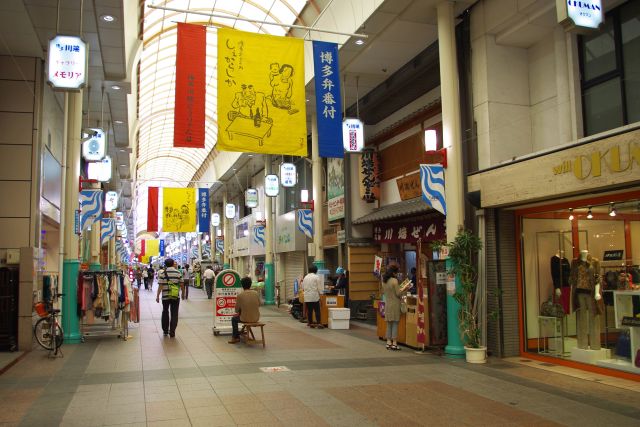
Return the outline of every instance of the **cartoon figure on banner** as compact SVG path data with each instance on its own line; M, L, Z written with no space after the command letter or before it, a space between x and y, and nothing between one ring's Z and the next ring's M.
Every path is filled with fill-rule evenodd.
M179 207L167 206L164 207L165 211L165 217L168 221L167 225L173 228L182 228L182 226L190 221L190 216L193 216L192 212L194 212L195 206L190 206L195 203L187 202L187 204L184 204Z
M298 112L299 110L292 107L293 103L291 99L292 95L293 83L292 77L294 73L294 68L289 64L284 64L280 67L278 63L272 63L270 66L270 72L269 76L272 93L269 98L271 101L274 107L286 110L290 115Z

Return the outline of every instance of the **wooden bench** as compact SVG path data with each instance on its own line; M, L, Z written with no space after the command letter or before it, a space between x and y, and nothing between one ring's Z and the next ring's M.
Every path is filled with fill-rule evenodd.
M246 344L250 345L258 343L262 343L263 348L265 348L265 344L264 329L265 324L258 322L251 323L242 323L242 327L240 331L240 336L246 343ZM256 339L252 328L257 328L260 327L261 339L259 340Z

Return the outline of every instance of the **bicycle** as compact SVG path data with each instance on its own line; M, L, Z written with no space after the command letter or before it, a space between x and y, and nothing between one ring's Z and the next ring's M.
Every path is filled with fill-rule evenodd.
M35 310L41 318L35 323L34 330L34 335L39 345L51 353L55 356L63 353L60 349L64 340L64 336L63 329L58 319L58 316L61 310L53 307L53 301L64 295L56 293L51 302L39 302L34 305Z

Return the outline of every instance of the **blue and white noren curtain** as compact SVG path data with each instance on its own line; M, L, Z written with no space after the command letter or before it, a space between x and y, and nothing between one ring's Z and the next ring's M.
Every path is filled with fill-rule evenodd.
M105 244L108 240L116 235L116 230L115 219L110 219L101 219L100 224L101 222L101 234L100 232L101 240L101 245Z
M81 209L80 226L81 231L85 230L102 217L103 205L103 194L102 190L82 190L80 193L80 205Z
M298 215L297 226L299 231L300 231L308 237L313 239L313 211L309 209L298 209Z
M446 216L445 184L444 179L444 169L442 165L424 165L420 164L420 177L423 200L434 209Z
M208 244L203 244L202 247L202 258L205 259L211 259L211 246Z
M253 227L253 242L259 246L261 247L265 247L265 226L261 225L258 225Z
M221 254L225 253L224 252L224 241L220 239L216 239L215 244L216 253Z

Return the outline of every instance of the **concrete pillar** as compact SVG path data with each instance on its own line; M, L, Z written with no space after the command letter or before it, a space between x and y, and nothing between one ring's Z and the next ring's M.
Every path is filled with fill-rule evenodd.
M323 197L322 190L323 186L322 177L322 159L319 154L319 144L317 128L317 123L315 115L312 115L311 122L312 130L311 134L312 138L312 175L313 187L312 198L314 202L313 223L314 236L313 241L315 252L315 258L314 263L320 270L325 268L323 248L323 218L324 214L323 207Z
M229 259L229 254L230 236L227 236L228 219L226 217L226 206L228 202L228 196L226 190L223 194L223 203L221 219L222 219L222 229L224 249L221 257L221 261L224 269L230 268Z
M575 138L572 131L571 107L570 88L570 84L569 63L567 47L567 40L571 38L562 27L558 26L554 31L554 52L557 95L558 131L559 138L558 143L563 144L570 142Z
M62 280L64 297L62 299L63 328L65 336L65 344L74 343L79 343L81 338L78 319L76 311L77 302L76 291L80 262L78 258L79 241L74 229L75 221L75 211L78 207L78 182L80 174L80 166L82 115L82 91L68 93L67 98L65 115L67 127L67 133L65 142L67 146L66 150L65 193L65 209L62 213L62 219L65 223L64 230L64 256Z
M453 241L458 230L462 228L464 223L464 178L462 166L462 149L460 129L460 106L456 44L455 35L454 1L442 1L437 7L438 34L442 109L443 145L447 150L448 166L445 172L445 194L447 206L446 224L448 241ZM458 328L458 317L459 305L451 295L447 295L448 339L448 344L445 349L446 353L453 355L463 355L464 351Z
M108 243L109 265L109 269L115 269L116 267L116 236L114 235L109 239Z
M265 195L264 208L265 211L264 216L266 220L265 235L265 305L271 305L275 304L275 272L273 251L274 245L274 238L275 222L272 210L272 203L274 198ZM272 166L272 159L271 155L265 155L265 176L271 174Z

